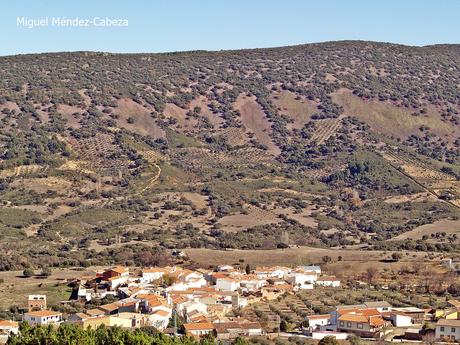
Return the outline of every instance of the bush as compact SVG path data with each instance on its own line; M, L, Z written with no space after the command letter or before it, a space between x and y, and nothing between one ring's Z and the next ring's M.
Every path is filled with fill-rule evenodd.
M23 276L27 278L30 277L34 276L34 274L35 274L33 270L29 268L25 268L27 269L24 269L23 274Z

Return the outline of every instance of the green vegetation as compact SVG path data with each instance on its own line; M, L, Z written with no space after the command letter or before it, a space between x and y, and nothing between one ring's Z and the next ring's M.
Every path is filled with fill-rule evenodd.
M293 245L330 247L360 244L367 248L413 248L417 250L458 251L456 238L435 244L430 238L389 242L394 236L440 219L458 220L460 203L460 166L459 93L454 91L460 80L455 72L460 62L459 50L456 46L408 47L398 45L349 41L290 47L223 52L190 52L174 54L131 54L65 53L0 57L0 249L1 269L40 267L40 256L48 266L85 265L98 261L131 263L156 261L143 252L156 254L164 249L194 247L254 249L284 248Z
M153 330L147 329L142 329L133 331L123 330L118 327L105 327L101 326L94 330L90 328L86 329L76 326L68 324L64 324L57 328L43 326L31 327L26 324L21 326L20 336L11 336L8 340L7 345L20 345L47 344L53 345L64 344L68 344L70 338L72 343L76 344L95 345L110 344L139 345L148 345L152 344L165 345L176 345L213 344L212 336L199 341L187 337L183 338L169 337L161 333L158 333Z

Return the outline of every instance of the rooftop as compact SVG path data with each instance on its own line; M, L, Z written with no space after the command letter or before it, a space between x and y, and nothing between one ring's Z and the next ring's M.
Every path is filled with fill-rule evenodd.
M34 311L26 313L25 315L36 317L47 317L63 315L59 312L57 312L49 310L41 310L39 311Z
M212 323L206 322L202 322L200 323L188 323L184 324L184 327L186 331L201 330L212 330L214 329L214 325Z
M436 325L439 326L445 326L460 327L460 320L454 319L440 319L437 323Z

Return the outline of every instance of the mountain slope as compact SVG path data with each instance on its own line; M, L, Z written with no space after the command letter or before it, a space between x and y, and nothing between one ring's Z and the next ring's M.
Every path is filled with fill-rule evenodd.
M24 266L28 261L35 265L46 256L49 264L80 263L96 260L128 262L158 260L158 252L165 248L200 247L253 249L283 247L287 245L342 246L359 244L371 247L414 248L423 244L425 250L457 250L456 229L439 229L447 234L436 241L386 241L418 226L442 219L458 219L460 203L459 107L460 103L460 46L411 47L373 42L346 41L278 48L235 51L152 54L62 53L0 57L0 199L3 204L0 214L0 245L5 252L4 268Z

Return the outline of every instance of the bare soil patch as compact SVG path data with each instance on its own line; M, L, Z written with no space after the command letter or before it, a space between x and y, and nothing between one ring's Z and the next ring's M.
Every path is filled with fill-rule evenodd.
M262 107L257 102L255 96L248 97L242 94L237 99L233 107L241 112L241 119L244 125L249 131L253 133L259 142L267 147L269 152L275 155L277 155L282 151L275 145L270 136L272 131L271 124L263 111Z
M286 115L291 118L294 122L287 125L289 129L295 128L299 129L303 127L310 119L312 115L318 111L317 104L312 101L300 98L291 92L289 91L283 91L273 94L272 100L279 110L280 114Z
M148 109L130 99L121 99L117 101L118 105L114 110L114 113L118 115L117 124L118 126L139 134L152 136L154 138L161 138L165 137L164 131L156 124L154 119L152 118ZM134 118L134 123L128 123L128 118Z
M426 224L418 227L410 231L404 233L393 238L392 240L418 239L421 239L425 235L429 237L433 234L440 232L444 232L448 234L457 234L460 238L460 220L441 220L435 222L431 224ZM460 243L458 239L456 243Z
M250 205L245 208L248 214L237 214L226 216L220 219L219 223L222 227L221 229L225 231L231 232L235 232L239 231L259 225L272 224L281 222L275 213L268 211L262 209L255 206Z
M331 95L334 102L344 107L344 115L357 117L368 124L374 130L403 139L407 138L411 134L419 133L419 128L423 125L427 126L435 133L441 137L448 136L453 138L459 136L460 130L442 121L440 114L433 110L425 115L414 116L410 110L393 105L389 103L373 101L365 101L354 95L348 90L343 89Z
M342 266L345 262L349 261L359 269L362 264L367 262L372 265L378 265L383 268L385 264L379 261L387 257L387 253L380 251L372 251L356 249L328 249L305 247L293 248L270 250L216 250L200 248L198 249L191 248L186 250L187 255L194 261L204 267L208 267L211 265L230 264L239 262L242 259L246 263L256 266L261 265L265 266L282 265L295 265L313 263L322 263L322 256L330 256L333 260L337 260L340 255L342 259ZM401 264L407 261L419 260L425 256L425 253L415 252L410 252L410 256L401 260Z

